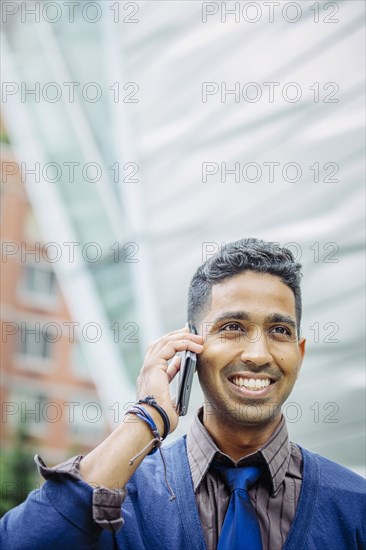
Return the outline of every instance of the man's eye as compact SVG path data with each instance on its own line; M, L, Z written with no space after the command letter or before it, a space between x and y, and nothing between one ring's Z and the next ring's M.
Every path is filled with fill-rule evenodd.
M221 328L220 331L226 331L224 332L231 331L242 331L243 329L240 324L236 323L228 323Z
M273 334L277 334L289 336L291 335L291 332L287 327L283 326L275 326L277 327L273 327L269 332Z

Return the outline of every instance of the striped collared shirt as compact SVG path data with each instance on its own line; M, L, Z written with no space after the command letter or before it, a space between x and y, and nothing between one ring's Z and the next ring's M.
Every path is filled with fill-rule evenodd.
M197 504L206 542L207 550L216 550L220 533L230 498L230 492L221 478L214 471L211 466L213 460L221 461L229 465L243 466L251 464L262 465L263 473L258 481L249 491L249 495L256 512L259 521L263 550L281 550L285 542L295 515L302 482L302 457L300 449L289 440L286 424L283 418L275 431L265 445L256 452L241 459L236 463L220 451L202 423L203 407L196 415L187 437L187 450Z

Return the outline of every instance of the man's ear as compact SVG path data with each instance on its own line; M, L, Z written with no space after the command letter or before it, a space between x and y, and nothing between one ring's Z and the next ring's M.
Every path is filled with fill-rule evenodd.
M305 355L306 345L306 339L304 338L300 338L298 342L298 346L300 357L299 365L298 370L298 375L299 375L303 361Z

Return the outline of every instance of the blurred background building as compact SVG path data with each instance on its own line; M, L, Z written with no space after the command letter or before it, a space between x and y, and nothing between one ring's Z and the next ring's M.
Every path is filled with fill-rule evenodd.
M40 452L46 453L53 460L59 461L73 448L83 448L83 452L90 450L107 431L101 412L99 397L83 357L80 344L72 328L73 323L64 300L51 263L46 260L47 256L33 211L18 173L2 185L2 232L4 243L13 243L6 249L13 254L4 253L1 286L2 360L2 400L5 419L3 434L5 446L11 441L14 433L26 425L26 434L33 438ZM12 165L15 171L19 172L17 163L8 147L2 145L2 167ZM85 418L81 417L83 407Z
M34 484L36 477L31 456L36 452L48 457L52 463L63 461L66 455L78 453L85 454L97 445L108 433L108 427L103 414L99 396L87 365L71 318L46 250L35 216L22 182L18 165L7 142L6 132L2 127L1 192L1 230L3 247L1 287L1 380L2 428L1 511L5 511L7 501L14 505L17 498L21 500ZM18 479L22 479L24 486L15 486L12 477L15 473ZM11 166L14 175L10 176L7 172Z
M304 266L304 334L308 339L308 354L297 386L284 410L294 440L364 474L365 391L363 334L364 144L363 124L364 74L364 3L351 0L334 2L261 3L235 2L3 2L3 123L9 139L3 164L3 322L19 324L19 331L5 341L2 384L6 401L101 403L102 417L100 423L87 422L81 405L74 407L78 427L67 424L68 407L62 405L63 422L29 427L47 438L47 460L52 462L75 444L80 450L102 437L107 425L111 428L134 397L134 386L147 343L165 332L184 325L187 287L196 267L227 242L247 235L287 244ZM39 342L36 355L25 329L37 319L42 337L51 340L61 326L62 336L57 342ZM196 386L190 414L180 424L177 434L185 431L202 396ZM39 243L39 262L21 252ZM7 442L10 437L15 414L4 425ZM75 342L70 342L69 321L75 330Z

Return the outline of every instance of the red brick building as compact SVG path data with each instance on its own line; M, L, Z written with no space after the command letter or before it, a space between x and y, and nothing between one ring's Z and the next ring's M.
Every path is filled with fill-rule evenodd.
M1 229L2 239L1 316L1 332L2 336L1 357L2 442L4 449L10 449L19 430L27 434L33 449L37 450L48 463L55 463L64 459L72 453L85 453L96 445L106 434L107 428L103 419L96 389L90 377L74 333L72 322L54 273L53 266L44 249L34 214L27 198L19 168L8 144L2 143Z

